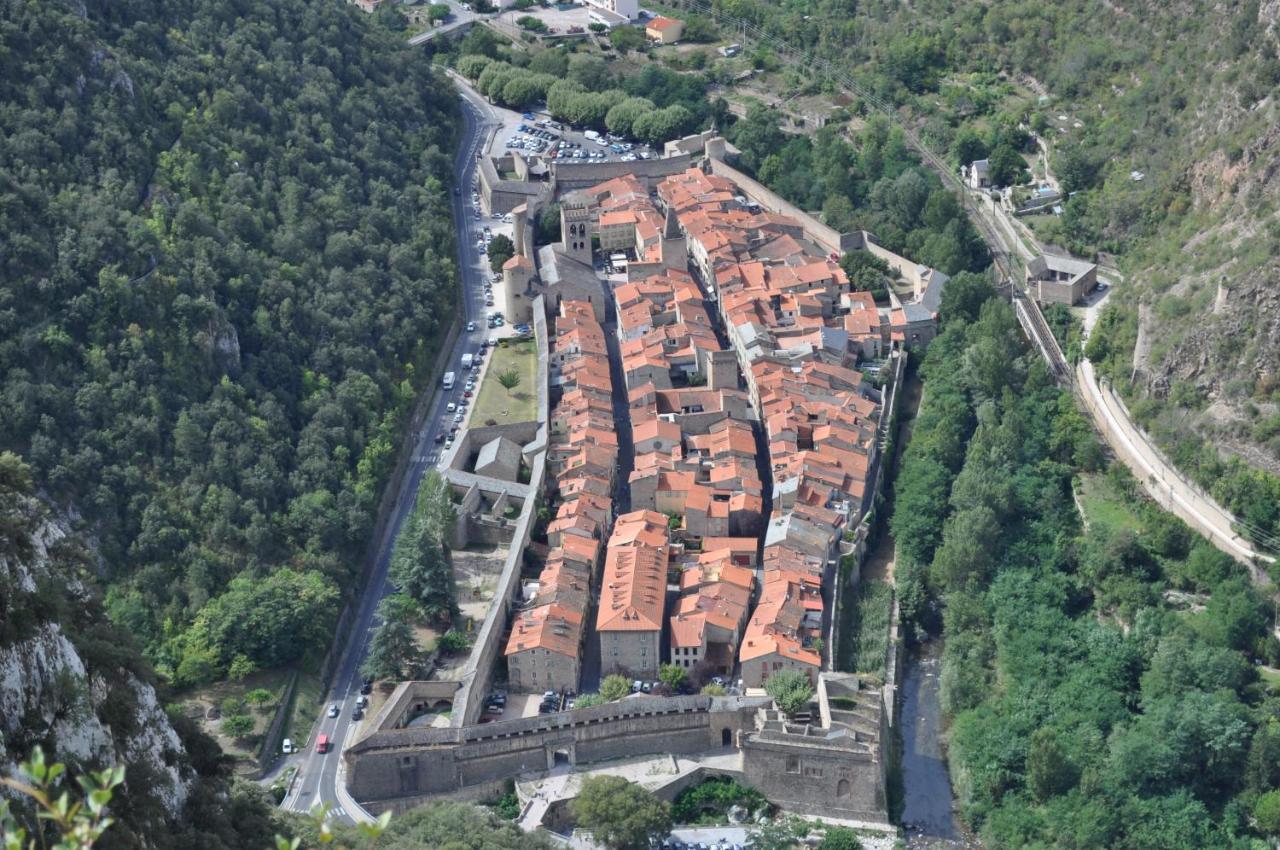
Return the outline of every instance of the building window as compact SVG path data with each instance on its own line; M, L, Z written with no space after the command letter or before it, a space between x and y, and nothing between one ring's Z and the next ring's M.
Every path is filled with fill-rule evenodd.
M800 763L798 756L788 756L786 764L786 773L799 775L801 772Z

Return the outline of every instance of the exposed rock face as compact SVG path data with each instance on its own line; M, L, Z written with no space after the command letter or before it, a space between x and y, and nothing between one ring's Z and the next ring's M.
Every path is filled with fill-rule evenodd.
M111 634L100 606L78 575L77 543L62 525L48 517L34 498L16 493L0 484L0 627L0 772L10 773L37 743L56 759L84 769L126 764L125 794L148 796L171 818L180 814L195 778L179 738L158 700L155 688L135 671L109 662L113 655L90 646L90 641L109 642ZM72 621L64 624L53 617L51 610L70 610ZM78 645L78 635L93 632L82 641L90 651ZM48 601L53 597L64 597L57 606Z

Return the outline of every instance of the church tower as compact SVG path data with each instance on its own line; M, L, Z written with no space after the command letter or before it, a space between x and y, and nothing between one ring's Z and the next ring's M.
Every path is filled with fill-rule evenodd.
M591 223L589 210L585 201L574 194L563 196L560 202L561 228L562 234L560 252L569 257L590 266L592 262L591 237Z

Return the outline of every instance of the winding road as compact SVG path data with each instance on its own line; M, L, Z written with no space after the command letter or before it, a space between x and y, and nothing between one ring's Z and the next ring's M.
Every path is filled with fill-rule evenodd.
M335 820L348 823L373 819L346 793L341 752L352 738L357 723L351 718L363 679L359 671L367 653L372 630L377 624L376 610L379 602L389 592L388 569L394 542L405 517L411 512L424 473L438 462L441 448L434 442L437 434L446 427L445 410L447 403L457 401L462 391L462 380L449 392L432 385L422 391L433 397L404 477L383 536L379 542L375 567L359 603L357 614L324 704L303 751L286 763L297 765L298 773L281 807L294 812L307 812L319 803L329 807ZM449 359L456 364L464 353L477 351L485 338L483 285L489 273L484 255L477 255L473 247L485 222L474 220L467 203L478 155L490 135L500 124L483 101L465 90L460 93L463 127L455 164L457 193L452 198L465 321L476 320L476 330L460 333ZM315 746L318 735L326 735L333 743L329 753L316 753ZM339 705L338 717L328 717L329 705Z

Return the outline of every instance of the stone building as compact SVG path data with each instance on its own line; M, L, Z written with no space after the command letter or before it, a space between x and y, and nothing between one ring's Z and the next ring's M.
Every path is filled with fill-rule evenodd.
M563 691L577 688L581 668L582 612L574 607L553 603L522 611L516 616L506 650L509 688L514 692Z
M1057 255L1043 254L1027 262L1026 270L1027 289L1036 300L1043 304L1059 303L1071 307L1097 286L1097 265L1088 262Z

